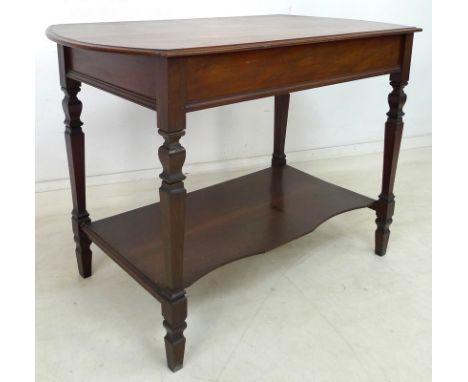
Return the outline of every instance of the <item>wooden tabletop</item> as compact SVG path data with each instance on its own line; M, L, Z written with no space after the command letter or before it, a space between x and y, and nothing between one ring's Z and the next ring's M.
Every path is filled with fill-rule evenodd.
M145 21L93 23L51 25L47 30L47 36L52 40L62 45L79 48L116 52L171 56L177 56L246 50L279 46L306 44L326 41L418 32L419 28L367 21L290 15L267 15L265 16L253 16Z

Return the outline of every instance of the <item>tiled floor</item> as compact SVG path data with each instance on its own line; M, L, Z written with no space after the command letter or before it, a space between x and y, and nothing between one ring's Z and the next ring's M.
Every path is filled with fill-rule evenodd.
M396 183L397 204L387 257L381 258L373 255L374 212L370 210L358 210L338 216L321 225L315 232L270 252L235 262L212 272L188 289L189 306L185 368L174 374L165 367L162 320L159 303L98 249L94 247L94 275L84 281L77 274L69 217L71 201L68 189L37 194L36 279L36 373L38 382L107 381L169 381L298 382L307 381L328 382L431 381L431 149L424 148L402 151ZM373 197L378 195L380 180L381 154L313 161L293 164L299 169ZM97 219L153 202L157 194L157 181L143 181L90 187L88 191L88 208L93 218ZM186 186L189 191L241 175L250 171L188 175Z

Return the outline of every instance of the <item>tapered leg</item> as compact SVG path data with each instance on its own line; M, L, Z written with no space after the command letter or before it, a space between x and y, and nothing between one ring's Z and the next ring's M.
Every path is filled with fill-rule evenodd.
M165 269L167 289L162 304L162 312L164 319L164 326L167 331L165 338L166 355L168 367L173 371L179 370L183 365L185 345L185 339L183 332L186 327L185 319L187 315L187 301L183 287L183 261L185 214L185 203L186 191L183 184L184 176L182 172L182 167L185 157L185 151L178 141L185 132L179 131L170 133L158 130L165 140L164 145L159 150L159 156L164 169L161 175L162 183L160 190L160 201L165 257Z
M185 345L185 339L183 332L186 327L187 301L185 294L183 279L184 242L186 191L183 182L185 178L182 169L186 155L185 150L179 141L185 133L186 118L184 94L184 61L161 59L158 69L159 79L157 93L157 120L159 133L164 139L164 144L159 148L158 155L164 171L159 175L162 181L159 191L160 199L161 222L164 254L165 276L162 294L162 313L166 330L165 343L167 362L169 368L173 371L179 370L183 365Z
M59 45L58 48L61 87L64 93L64 96L62 104L65 115L65 138L72 195L73 204L72 217L72 226L76 248L76 256L80 275L84 278L91 276L92 253L90 249L91 242L85 233L81 230L81 224L91 222L86 207L85 182L85 161L84 134L81 127L83 123L81 122L80 117L82 109L82 103L77 97L77 93L80 91L81 83L66 77L66 52L64 47Z
M387 114L388 118L385 127L384 159L383 168L382 187L376 207L377 219L376 218L377 229L375 233L375 253L381 256L385 255L388 243L390 232L389 228L392 222L392 218L395 207L395 198L393 191L396 171L403 129L403 109L406 99L406 95L403 89L407 85L407 81L401 79L399 75L390 75L390 83L393 89L388 98L390 109Z
M177 371L183 367L183 364L186 340L183 333L187 326L185 321L187 316L187 299L185 296L185 291L179 292L181 293L169 296L165 296L161 304L162 312L164 319L163 324L167 333L165 337L165 344L167 363L168 367L173 371Z
M274 151L272 157L272 166L282 166L286 165L286 156L284 151L286 134L288 114L290 94L286 94L275 96L274 126Z

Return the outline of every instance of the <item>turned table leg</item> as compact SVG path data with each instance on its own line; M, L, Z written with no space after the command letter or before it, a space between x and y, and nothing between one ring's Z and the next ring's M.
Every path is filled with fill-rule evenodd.
M388 98L389 108L387 121L385 125L384 152L382 183L381 193L375 207L377 217L376 221L377 227L375 234L375 254L382 256L386 253L390 232L389 228L391 224L395 208L395 197L393 192L398 159L403 131L403 108L406 101L406 96L404 89L408 82L409 77L412 52L413 34L404 36L402 49L401 70L390 75L390 84L393 89Z
M183 363L185 344L185 339L183 332L186 327L185 319L187 315L187 301L183 287L183 260L185 217L185 204L186 192L183 182L184 176L182 172L182 166L185 159L185 151L178 141L185 131L166 132L160 129L159 132L166 140L159 150L159 157L163 167L163 171L160 176L163 181L159 190L160 199L165 266L166 282L167 290L163 293L162 312L164 319L164 326L168 332L165 338L166 353L168 366L171 370L175 371L181 368Z
M392 75L390 78L390 83L393 89L388 98L390 109L387 114L388 118L385 127L384 159L383 168L382 187L376 207L377 219L376 218L377 229L375 233L375 253L381 256L385 255L388 243L390 232L389 228L392 222L395 206L395 197L393 191L399 153L403 129L403 109L406 99L406 95L403 89L407 85L407 81L401 79L400 75Z
M178 60L169 60L161 59L159 70L160 84L157 95L157 114L158 132L164 139L164 143L159 149L158 154L163 170L160 176L162 182L159 190L165 273L165 278L161 298L162 314L164 318L163 324L166 329L165 344L168 367L173 371L179 370L183 365L185 346L185 339L183 332L187 326L185 320L187 316L187 300L184 289L183 276L184 244L186 192L183 182L185 178L182 169L186 155L184 147L178 142L185 133L186 117L183 89L179 81L183 81L183 68Z
M91 276L92 253L90 249L91 241L81 229L81 225L90 222L89 214L86 209L85 176L85 141L84 134L81 127L83 123L80 119L82 108L82 103L77 97L77 93L80 91L81 83L66 77L66 52L63 46L58 45L58 50L61 87L64 93L62 104L65 116L65 138L72 195L73 206L72 215L72 227L74 235L74 240L76 244L76 256L80 275L84 278Z
M162 314L164 318L163 325L167 332L164 338L165 344L167 363L168 367L173 371L177 371L183 367L186 340L183 331L186 329L187 325L185 321L187 316L187 299L185 295L185 291L182 291L178 294L164 295L161 304Z
M282 166L286 165L286 156L284 151L286 134L290 94L286 94L275 96L274 123L274 151L272 157L272 166Z

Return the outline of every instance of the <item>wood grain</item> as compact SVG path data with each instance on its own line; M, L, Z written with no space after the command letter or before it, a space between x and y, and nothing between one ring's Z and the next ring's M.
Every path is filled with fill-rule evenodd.
M131 97L133 101L139 104L152 109L156 109L156 90L160 85L157 81L156 71L159 61L153 57L115 53L91 51L84 49L74 49L66 48L69 52L69 65L67 75L72 78L102 89L127 99Z
M68 52L70 65L67 73L67 77L89 84L149 108L157 111L157 93L167 79L161 74L162 68L168 68L171 74L171 68L177 66L182 77L177 80L184 93L184 107L187 112L263 97L282 94L326 85L379 75L399 72L403 65L403 45L407 35L396 35L379 37L258 50L236 53L228 53L176 58L165 58L92 51L80 49L64 48Z
M187 308L186 288L211 271L231 261L270 250L306 234L331 217L354 209L368 207L377 211L376 254L385 254L395 204L393 190L403 125L403 105L406 99L403 89L409 79L413 36L418 28L363 21L284 15L262 16L180 20L61 25L48 27L47 36L58 44L60 80L65 95L63 105L66 118L66 139L73 200L72 222L80 274L84 277L91 275L91 240L155 297L160 301L166 330L165 343L168 367L174 371L180 369L184 361ZM388 98L390 107L386 124L382 189L377 201L321 180L287 166L284 149L290 92L375 76L389 73L393 90ZM165 143L157 151L163 170L161 174L160 202L95 222L90 221L85 202L84 136L80 122L81 104L77 97L81 81L157 111L157 128ZM185 149L180 142L185 133L187 112L267 96L275 96L274 149L271 168L187 194L184 184Z
M371 38L287 47L236 53L189 57L186 66L188 109L197 109L225 103L238 102L250 94L253 98L321 86L331 83L341 82L399 71L400 67L402 36L388 36L377 38Z
M271 168L187 194L186 213L183 285L187 287L206 274L222 265L243 257L265 252L306 234L331 217L349 210L371 206L374 200L326 182L288 166ZM123 259L155 284L164 285L164 259L162 243L159 202L157 203L82 226L87 232L91 232L93 239L106 252Z
M274 141L272 159L272 166L282 166L286 165L285 144L287 125L290 97L290 93L287 94L279 95L274 98Z
M421 29L405 26L367 21L288 15L266 15L262 16L253 16L168 20L98 23L54 25L49 27L46 33L49 38L59 44L71 47L115 52L173 56L215 53L307 44L328 41L416 32Z
M72 228L75 245L75 251L79 274L84 278L90 277L92 272L92 253L90 247L91 241L87 235L82 231L81 224L90 222L89 214L86 208L86 188L85 165L85 137L82 128L83 123L80 118L82 110L82 104L77 95L81 88L81 83L66 77L66 68L69 57L64 47L58 46L59 71L61 88L64 93L64 97L62 101L62 106L65 116L65 132L64 132L66 147L71 188L73 209L71 213Z

